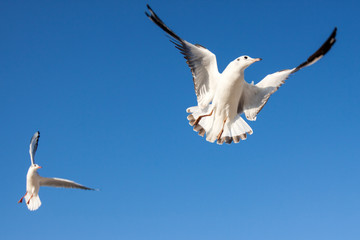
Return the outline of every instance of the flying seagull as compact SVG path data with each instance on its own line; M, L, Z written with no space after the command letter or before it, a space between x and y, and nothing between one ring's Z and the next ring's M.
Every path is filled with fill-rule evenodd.
M17 203L21 203L25 197L25 199L28 209L31 211L37 210L41 206L41 202L38 193L41 186L60 187L69 188L75 188L87 190L96 190L79 184L69 180L58 178L50 178L42 177L38 174L37 170L43 167L37 165L34 161L35 154L38 146L39 137L41 136L39 131L32 136L30 143L29 154L30 152L31 165L28 170L27 176L26 191L25 195Z
M170 36L170 40L183 55L192 73L195 90L198 106L191 107L187 109L189 123L200 136L206 135L206 140L212 142L217 141L218 144L226 143L230 144L232 142L236 143L247 138L247 133L252 134L254 130L239 116L244 113L247 119L251 121L255 121L258 114L264 106L270 97L285 81L291 74L296 72L305 67L312 65L320 59L329 51L336 40L335 39L337 28L334 29L330 36L321 47L304 62L294 68L279 71L268 75L255 85L247 83L244 78L244 70L252 64L263 59L259 58L252 58L248 56L242 56L229 63L221 74L218 70L216 56L202 45L196 44L192 44L181 38L170 29L155 13L147 4L149 12L145 12L149 19L152 21Z

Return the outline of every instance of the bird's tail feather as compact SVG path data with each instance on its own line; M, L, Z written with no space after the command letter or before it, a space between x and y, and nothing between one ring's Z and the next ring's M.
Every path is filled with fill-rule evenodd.
M239 116L241 115L237 115L231 122L226 122L223 133L222 132L221 138L217 140L217 143L221 145L225 142L225 143L229 144L232 142L237 143L241 140L245 140L247 138L247 134L251 135L253 132L252 128Z
M29 210L31 211L35 211L36 210L41 206L41 202L39 196L40 195L33 195L32 198L30 194L27 194L25 197L25 201ZM29 200L30 198L30 202Z
M229 144L232 142L237 143L241 140L245 140L247 137L247 133L251 135L253 132L250 126L238 115L230 122L227 121L224 126L224 129L220 139L217 139L217 137L222 129L223 121L218 121L214 118L216 109L213 108L211 104L208 107L203 109L197 106L191 107L187 109L187 113L192 113L188 115L189 125L193 126L193 130L197 132L200 136L204 136L206 133L206 140L210 142L214 142L216 140L218 144L223 144L224 142ZM202 117L200 121L196 120L201 116L205 116L207 117Z
M213 114L207 117L202 117L200 121L197 124L196 121L200 116L209 115L213 109L211 105L207 106L209 107L203 108L203 109L197 106L195 106L191 107L186 110L189 114L187 118L189 120L189 124L192 126L194 131L198 132L199 135L203 137L211 128L213 123Z

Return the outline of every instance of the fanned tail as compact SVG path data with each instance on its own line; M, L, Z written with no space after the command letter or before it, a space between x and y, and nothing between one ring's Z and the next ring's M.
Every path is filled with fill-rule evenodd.
M198 132L199 135L203 137L206 133L206 141L213 142L217 140L217 143L221 145L225 142L225 143L229 144L233 142L237 144L240 140L244 140L247 138L247 134L252 134L253 132L250 126L238 115L230 122L226 122L222 133L220 139L217 138L221 131L223 125L223 121L219 119L215 119L215 110L212 105L207 106L209 107L203 109L197 106L191 107L187 109L187 112L190 113L187 118L194 131ZM201 116L205 116L199 120L197 119Z
M217 144L221 144L220 145L224 143L231 144L232 142L237 143L241 142L240 141L240 140L244 140L247 138L247 134L251 135L253 132L252 128L239 116L241 115L237 115L232 121L225 124L223 134L222 134L220 139L217 140Z
M29 210L31 211L35 211L36 210L41 206L41 202L39 196L40 195L33 195L32 198L30 194L27 194L25 197L25 201ZM30 198L30 202L29 200Z

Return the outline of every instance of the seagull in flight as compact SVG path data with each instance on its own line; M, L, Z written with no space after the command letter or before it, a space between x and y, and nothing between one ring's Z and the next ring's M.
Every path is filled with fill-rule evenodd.
M245 69L254 63L263 60L260 58L252 58L246 55L241 56L230 62L223 72L219 73L215 54L199 44L193 44L181 38L168 27L165 24L147 4L148 12L145 12L148 18L158 26L170 36L170 40L184 57L192 73L195 91L198 105L187 109L189 123L200 136L206 135L206 140L210 142L225 143L229 144L233 142L236 143L247 138L247 134L252 134L254 130L239 116L244 114L248 121L255 121L257 116L269 99L269 98L285 81L290 75L305 67L312 65L323 57L331 48L335 42L337 28L334 29L329 37L318 50L314 53L304 62L294 68L282 70L268 75L256 84L246 82L244 78L244 73Z
M35 155L38 145L40 134L39 130L32 136L30 143L30 147L29 152L30 153L31 165L28 170L27 176L26 191L25 195L17 203L21 203L25 197L25 199L28 209L31 211L37 210L41 206L41 202L38 193L41 186L60 187L69 188L75 188L87 190L96 190L79 184L69 180L58 178L50 178L42 177L38 174L37 170L43 167L35 163L34 160Z

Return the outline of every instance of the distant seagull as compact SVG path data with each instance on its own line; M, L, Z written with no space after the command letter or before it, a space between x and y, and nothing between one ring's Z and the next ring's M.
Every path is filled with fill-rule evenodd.
M75 188L87 190L94 190L96 189L89 188L69 180L57 178L49 178L41 177L36 171L42 167L34 163L34 159L37 148L40 135L40 132L36 132L31 139L30 143L30 147L29 151L31 160L31 165L29 168L27 175L26 194L17 202L21 203L24 197L28 208L28 209L32 211L37 210L41 206L41 202L38 193L41 186L60 187L69 188Z
M157 25L171 37L171 41L175 46L184 56L188 65L191 69L198 105L187 109L189 123L198 134L203 137L206 132L206 140L212 142L216 140L218 144L235 142L236 143L247 138L246 133L252 134L253 132L251 128L240 116L243 112L249 121L255 121L258 114L264 106L270 97L285 81L290 75L305 67L312 65L320 59L329 51L336 40L335 39L337 28L334 29L330 36L320 48L304 62L297 67L276 72L268 75L258 83L256 85L247 83L244 79L244 70L255 62L262 60L261 58L252 58L248 56L242 56L229 63L225 70L220 74L218 70L216 56L204 47L198 44L194 45L181 38L177 35L169 28L165 24L155 13L148 4L147 7L151 14L145 12L149 19Z

